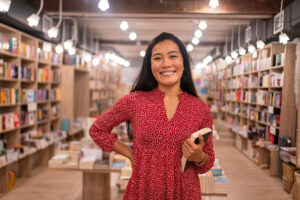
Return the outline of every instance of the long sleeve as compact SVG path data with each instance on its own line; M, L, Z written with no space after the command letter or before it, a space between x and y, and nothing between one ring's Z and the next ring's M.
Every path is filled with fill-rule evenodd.
M105 112L97 118L97 119L92 125L89 131L89 133L91 137L98 146L102 149L106 151L113 151L113 147L114 143L118 138L117 139L117 134L113 133L111 133L111 130L116 126L125 121L130 120L133 112L133 106L132 93L124 96L117 101L112 108Z
M208 155L208 159L205 164L201 166L196 166L195 164L195 167L198 173L202 174L205 173L210 170L214 163L215 157L214 151L213 148L213 143L212 139L213 135L211 134L208 139L204 146L203 151L204 152ZM201 128L210 128L212 131L212 125L213 121L212 116L208 108L207 109L206 114L203 116L205 116L203 120Z

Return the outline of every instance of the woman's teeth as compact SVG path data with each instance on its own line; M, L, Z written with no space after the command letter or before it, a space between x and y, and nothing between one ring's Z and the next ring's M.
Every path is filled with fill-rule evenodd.
M159 73L162 75L171 75L175 73L175 71L171 72L163 72Z

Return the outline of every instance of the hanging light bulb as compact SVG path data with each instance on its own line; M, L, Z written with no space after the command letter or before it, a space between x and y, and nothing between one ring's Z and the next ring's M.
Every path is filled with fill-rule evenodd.
M137 36L135 32L131 32L129 35L129 39L131 40L135 40L137 37Z
M226 63L229 64L232 62L232 58L231 57L227 55L225 59Z
M195 45L198 45L200 41L199 40L197 37L195 37L192 39L192 43Z
M145 56L145 51L143 50L140 51L140 56L143 57Z
M238 53L236 51L232 51L231 53L231 57L234 59L236 59L238 57Z
M70 50L68 49L72 48L73 44L73 41L69 39L69 40L66 41L62 44L64 44L64 48L67 50Z
M219 5L219 1L217 0L210 0L209 5L210 7L214 9L218 7Z
M187 46L187 51L190 52L193 50L193 45L189 43Z
M203 37L201 36L203 35L201 30L197 29L194 34L195 37L199 38Z
M107 11L105 10L109 9L109 4L108 0L100 0L98 4L98 8L102 11Z
M289 37L286 35L288 34L282 33L279 35L279 42L283 44L287 44L288 40L289 42Z
M206 64L199 62L201 63L199 63L194 67L199 70L205 67L206 65Z
M72 46L72 47L68 49L68 54L70 55L74 55L76 52L76 48Z
M205 30L207 28L207 24L206 21L202 20L201 20L198 26L201 30Z
M54 27L53 27L49 29L48 32L48 36L51 38L56 38L58 34L58 28Z
M250 44L248 46L248 52L253 53L254 53L254 52L256 49L254 45Z
M32 27L37 26L39 22L40 16L39 18L40 11L41 13L43 6L43 2L45 1L41 0L40 3L40 7L37 13L34 13L30 15L27 19L28 25Z
M93 58L92 63L93 66L97 66L100 62L99 58L98 57L94 57L96 58Z
M246 50L242 47L239 49L239 53L241 56L246 54Z
M88 63L91 62L92 58L91 54L87 53L86 53L85 57L85 61Z
M258 40L256 43L257 48L259 49L263 49L265 47L265 43L261 40Z
M9 9L11 4L11 0L0 0L0 12L8 12Z
M129 61L125 61L123 65L125 67L129 67L130 66L130 62Z
M126 22L128 21L122 21L120 25L120 28L124 31L128 29L129 27L128 23Z
M57 46L56 44L55 50L57 54L61 54L63 51L63 45L62 44L58 44Z

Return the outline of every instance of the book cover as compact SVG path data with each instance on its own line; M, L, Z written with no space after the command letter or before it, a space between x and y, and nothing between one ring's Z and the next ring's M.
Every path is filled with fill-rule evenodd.
M210 128L204 128L196 132L191 135L190 139L193 140L195 144L198 144L199 142L199 138L197 137L201 134L204 140L204 142L205 144L208 139L212 131ZM181 164L181 171L182 173L194 162L187 161L187 159L183 156L182 155Z

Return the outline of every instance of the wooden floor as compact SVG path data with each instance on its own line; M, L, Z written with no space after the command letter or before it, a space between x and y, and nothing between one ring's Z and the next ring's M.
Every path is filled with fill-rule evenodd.
M225 199L236 200L292 200L291 195L287 194L283 189L280 179L269 176L266 171L264 171L257 166L245 156L232 146L218 141L215 145L216 158L220 159L220 163L230 180L229 189L229 193L227 197L206 197L202 200L221 200ZM12 191L0 196L0 200L17 200L19 199L26 200L81 200L82 180L82 173L75 171L53 170L45 168L31 178L26 180L21 184L15 187ZM112 187L111 198L113 200L122 200L122 193L119 193L117 187ZM118 179L115 175L111 178Z

